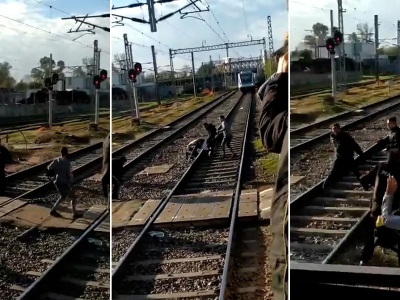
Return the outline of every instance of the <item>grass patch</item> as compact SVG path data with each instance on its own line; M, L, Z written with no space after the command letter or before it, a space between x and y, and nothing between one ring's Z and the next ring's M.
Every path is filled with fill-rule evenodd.
M400 80L394 80L394 84L389 92L387 84L382 82L370 84L365 86L351 88L344 92L337 95L335 101L331 101L330 93L315 95L290 101L291 121L301 123L313 122L319 119L343 112L357 109L357 108L383 100L389 97L395 96L400 94Z
M261 139L257 139L253 141L253 146L256 153L256 157L258 157L256 164L258 164L262 170L262 171L266 177L274 177L278 171L279 155L274 153L268 153L265 149L262 143Z
M132 126L130 117L117 118L113 119L113 142L116 143L123 140L128 137L132 139L138 138L147 132L158 127L169 123L183 115L203 105L204 104L213 100L220 95L206 95L195 98L183 98L179 101L175 102L170 101L162 103L162 105L145 111L141 113L141 118L142 124L139 126Z

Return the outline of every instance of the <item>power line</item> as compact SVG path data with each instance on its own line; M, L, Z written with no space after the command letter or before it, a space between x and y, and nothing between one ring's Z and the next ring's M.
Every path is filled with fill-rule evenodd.
M71 42L73 42L86 47L89 48L93 49L93 46L88 45L74 40L72 40L64 36L54 33L47 31L43 29L20 21L6 16L0 14L0 17L7 19L25 26L30 27L43 32L62 38ZM105 50L104 53L111 54L107 52Z

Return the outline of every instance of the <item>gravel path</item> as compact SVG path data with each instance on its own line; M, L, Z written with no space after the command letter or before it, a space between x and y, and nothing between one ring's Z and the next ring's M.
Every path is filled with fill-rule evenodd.
M193 128L183 134L183 136L173 141L168 145L163 147L160 151L153 154L147 159L145 164L141 164L139 167L135 167L127 172L126 177L132 176L130 179L126 179L120 190L120 194L121 200L144 199L158 199L168 194L169 192L185 172L189 164L185 157L185 148L188 143L193 140L200 137L205 137L207 134L203 127L203 123L207 121L219 125L218 117L222 114L226 114L234 105L238 98L233 96L231 101L226 101L210 113ZM173 165L171 169L166 174L142 175L137 174L146 167L162 165L164 164Z
M293 153L290 160L291 168L291 175L298 175L305 176L303 179L295 184L291 185L291 199L294 199L307 190L325 178L329 172L334 159L334 150L327 139L324 144L320 144L306 152L301 153ZM388 133L386 126L386 122L388 115L367 124L365 128L359 128L349 131L364 151L377 142L380 138L385 137ZM395 116L400 119L400 112L395 112L390 114L390 116Z
M123 282L116 287L117 294L149 294L162 293L183 292L218 289L220 284L220 272L223 266L223 257L217 258L206 261L201 261L182 263L154 263L143 266L144 261L149 260L159 260L202 257L213 255L222 255L226 252L226 247L229 231L228 229L213 229L191 228L192 229L170 230L163 230L164 238L153 237L148 234L143 239L133 260L130 264L129 270L127 275L145 275L168 274L176 274L190 272L219 271L218 275L192 278L174 278L151 280L139 280L132 282Z
M79 235L68 232L63 232L63 230L40 231L31 235L26 241L18 241L14 239L27 229L11 227L3 224L0 228L0 263L1 261L0 274L1 278L0 283L0 299L4 300L15 299L19 296L19 292L10 291L10 287L14 284L26 287L30 285L35 278L24 275L25 272L35 270L44 270L44 266L40 261L44 259L55 259L64 252L66 248L72 244Z

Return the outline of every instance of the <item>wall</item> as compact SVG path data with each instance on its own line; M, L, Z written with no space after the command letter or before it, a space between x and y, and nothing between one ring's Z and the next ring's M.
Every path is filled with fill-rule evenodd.
M294 72L290 74L290 85L293 86L304 86L310 84L325 85L323 84L329 85L331 82L331 75L330 73L320 74L315 74L304 72ZM347 72L347 81L349 82L353 82L360 81L362 78L362 74L359 72Z

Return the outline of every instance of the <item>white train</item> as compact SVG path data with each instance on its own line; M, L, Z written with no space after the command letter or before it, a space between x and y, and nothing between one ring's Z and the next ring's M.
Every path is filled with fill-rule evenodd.
M251 71L243 71L238 74L238 87L242 93L253 92L251 93L255 92L257 80L257 74Z

